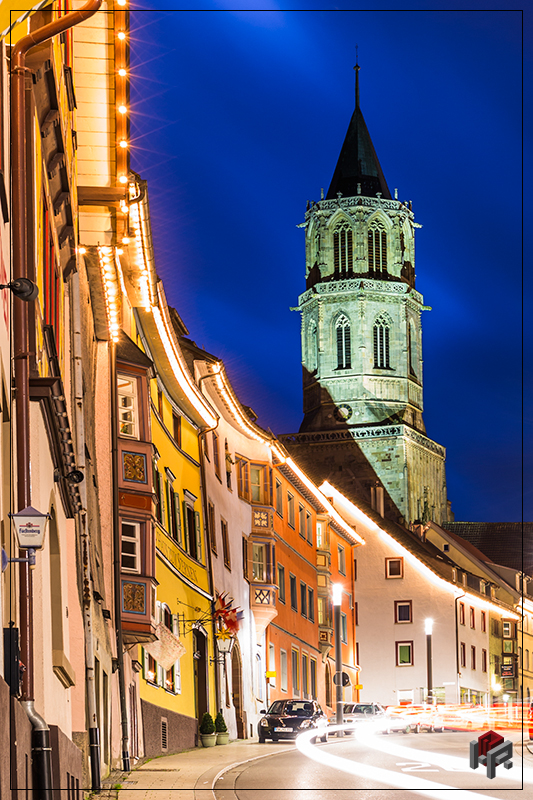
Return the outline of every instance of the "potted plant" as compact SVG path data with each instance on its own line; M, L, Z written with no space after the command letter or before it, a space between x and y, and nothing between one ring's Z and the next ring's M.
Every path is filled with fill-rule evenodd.
M215 727L212 716L207 711L203 716L199 730L203 747L211 747L216 745L216 736Z
M217 715L215 720L216 738L216 745L223 745L228 744L229 740L229 734L221 709Z

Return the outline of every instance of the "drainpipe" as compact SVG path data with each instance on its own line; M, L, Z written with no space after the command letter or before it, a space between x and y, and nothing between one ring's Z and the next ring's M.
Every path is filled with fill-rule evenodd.
M95 682L95 666L91 590L90 540L87 528L87 476L85 454L85 431L83 405L83 373L82 360L79 273L75 271L70 278L73 339L73 357L74 411L76 439L76 460L77 468L82 470L85 478L79 486L82 507L78 517L78 528L80 536L83 582L82 595L85 642L86 686L89 726L88 725L91 777L91 787L93 791L99 791L101 786L100 763L100 735L97 712Z
M34 46L42 43L89 18L100 8L102 0L89 0L82 9L69 13L57 20L23 37L14 47L11 54L11 142L12 250L12 274L14 280L28 277L26 241L29 237L26 214L26 151L25 98L26 77L30 72L26 65L26 55ZM21 702L33 726L32 757L35 775L36 795L42 800L50 800L52 791L51 754L49 728L34 708L33 631L33 583L29 563L20 563L19 575L20 656L25 668L21 683ZM29 316L27 303L15 297L13 301L13 345L16 436L15 440L17 467L17 506L19 511L31 505L30 462L29 365Z
M122 739L122 770L129 773L131 769L129 751L129 731L127 709L124 664L124 648L121 616L122 612L121 565L121 536L118 500L118 438L117 423L118 403L116 357L116 345L115 341L110 341L110 381L111 419L112 461L112 491L113 521L114 575L114 607L117 653Z

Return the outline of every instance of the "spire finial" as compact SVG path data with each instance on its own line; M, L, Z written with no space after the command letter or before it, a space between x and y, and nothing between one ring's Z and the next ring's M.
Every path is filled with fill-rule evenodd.
M356 109L359 109L359 72L360 68L358 62L358 47L357 43L355 47L356 51L356 64L354 68L356 74L355 89L355 93Z

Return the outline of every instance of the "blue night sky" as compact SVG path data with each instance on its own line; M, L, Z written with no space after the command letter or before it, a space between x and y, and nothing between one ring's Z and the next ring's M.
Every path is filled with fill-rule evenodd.
M196 343L223 359L239 398L257 412L260 424L282 434L299 430L302 408L299 313L289 311L305 288L304 232L296 227L303 220L307 200L319 200L321 186L327 191L354 105L355 43L359 45L361 107L391 192L397 187L400 200L411 200L418 224L416 260L417 288L433 311L423 313L425 423L428 435L447 448L448 493L457 520L516 521L522 518L521 306L522 302L522 17L519 11L485 10L348 10L349 3L319 10L280 9L273 1L261 4L270 10L229 10L230 3L203 3L205 10L179 10L179 3L142 2L132 11L131 96L132 165L148 182L157 266L170 303L176 307ZM533 494L526 481L524 517L533 520ZM526 409L525 434L531 416Z

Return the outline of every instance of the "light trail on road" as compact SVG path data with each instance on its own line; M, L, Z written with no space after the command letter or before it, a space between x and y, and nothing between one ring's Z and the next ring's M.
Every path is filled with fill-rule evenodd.
M400 773L350 760L330 754L326 748L314 746L311 741L316 735L316 731L309 731L298 736L296 740L296 746L301 753L314 761L327 767L380 783L409 791L438 800L450 800L449 790L454 790L453 800L495 800L495 794L487 795L483 794L478 790L465 790L446 784L439 783L416 777L411 774ZM328 726L328 732L333 733L348 726ZM364 745L372 747L368 740L374 737L369 735ZM420 751L416 751L416 762L420 761ZM424 761L429 759L424 752ZM410 748L405 748L406 751L413 752Z
M415 761L420 761L422 756L424 761L448 771L470 772L469 759L437 753L433 751L422 750L407 747L376 737L371 722L367 724L363 723L357 726L355 733L356 739L366 746L389 755L397 756ZM510 780L522 780L522 775L524 783L533 783L533 769L524 767L520 769L514 766L509 770L498 770L498 778ZM519 778L516 774L517 769L521 773Z

